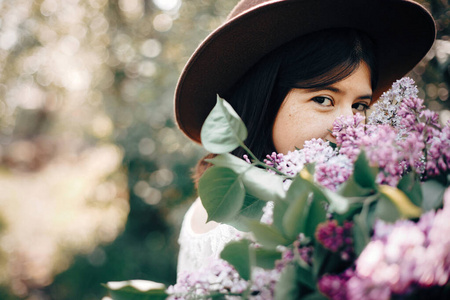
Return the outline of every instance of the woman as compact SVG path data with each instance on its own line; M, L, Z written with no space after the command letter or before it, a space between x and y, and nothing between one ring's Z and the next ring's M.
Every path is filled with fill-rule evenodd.
M238 3L224 24L216 30L201 44L185 67L178 84L175 99L175 112L179 127L185 134L196 142L200 142L200 130L203 122L215 103L216 93L226 99L235 109L247 126L249 134L246 144L259 159L274 151L284 153L302 147L304 141L314 138L321 138L333 141L333 136L328 134L333 122L338 116L364 112L395 81L412 69L428 51L434 41L435 31L433 18L419 5L408 0L285 0L271 1L243 0ZM207 215L198 198L186 215L180 237L179 271L191 271L201 266L211 257L217 257L225 244L242 234L230 226L212 222L206 223ZM208 165L201 161L196 173L198 177ZM232 153L241 158L244 153L241 148Z

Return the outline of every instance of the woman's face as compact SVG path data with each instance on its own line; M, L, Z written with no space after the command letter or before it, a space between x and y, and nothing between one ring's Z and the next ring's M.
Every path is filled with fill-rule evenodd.
M364 114L371 102L372 97L371 78L370 70L363 61L358 68L348 77L340 81L329 86L311 89L299 89L295 88L290 91L284 100L279 110L274 123L272 132L272 136L276 152L285 154L298 148L303 148L304 142L313 138L318 138L335 142L334 138L330 132L333 123L336 118L342 115L347 116L357 113Z

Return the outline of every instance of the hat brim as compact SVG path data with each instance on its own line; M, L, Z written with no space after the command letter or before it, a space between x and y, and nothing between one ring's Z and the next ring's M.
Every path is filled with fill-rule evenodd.
M435 24L432 17L422 6L407 0L279 0L265 2L229 20L209 35L196 50L186 65L178 82L175 94L175 115L179 128L192 140L201 143L200 132L204 121L216 102L216 95L224 93L230 88L261 58L278 47L302 35L329 28L355 28L368 34L375 41L379 72L378 85L373 94L375 100L385 91L389 89L393 82L408 73L426 54L433 44L435 37Z

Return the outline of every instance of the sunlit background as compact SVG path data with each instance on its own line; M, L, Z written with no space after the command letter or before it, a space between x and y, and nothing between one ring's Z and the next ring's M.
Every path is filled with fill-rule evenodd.
M184 212L196 196L190 177L192 167L204 152L186 138L175 128L173 117L173 94L178 76L189 56L203 37L221 23L237 1L223 0L0 0L0 299L28 299L32 300L63 299L102 299L107 293L101 284L112 280L145 279L171 284L176 279L177 237ZM411 74L419 84L421 96L426 98L429 108L440 112L442 121L450 119L449 84L450 80L450 12L447 0L424 1L438 22L438 41L425 59Z

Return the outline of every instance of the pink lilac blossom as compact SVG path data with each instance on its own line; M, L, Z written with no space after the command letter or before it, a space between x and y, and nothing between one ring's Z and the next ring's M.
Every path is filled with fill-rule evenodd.
M330 145L328 141L324 141L320 139L313 139L310 141L305 142L303 149L288 152L286 155L274 153L266 158L264 162L268 165L277 169L287 175L295 176L304 168L306 164L315 163L316 165L314 174L316 182L327 188L334 191L344 182L349 178L353 171L353 165L351 160L345 155L340 155ZM286 181L285 187L286 191L290 185L290 181Z
M301 260L308 265L311 266L313 262L313 257L314 247L310 245L305 245L301 242L305 240L304 234L300 234L297 240L293 242L292 247L281 247L278 249L282 254L281 259L276 261L275 268L280 274L285 267L286 266L294 261L295 257L300 257Z
M379 167L380 171L377 177L377 183L382 184L388 184L396 187L396 185L406 169L404 162L404 154L395 142L396 138L396 132L391 126L385 125L380 125L375 129L377 130L371 129L371 134L361 139L360 145L364 147L368 159L371 165L375 165Z
M360 143L365 135L364 118L361 114L356 114L353 116L342 116L337 118L334 123L332 133L336 139L336 144L340 147L339 154L347 156L351 161L355 161L360 152Z
M295 256L294 257L294 253L293 249L285 247L283 247L282 251L282 255L281 259L276 261L275 265L275 269L279 271L281 273L286 266L287 265L292 262Z
M332 191L336 191L342 183L344 183L350 177L353 172L353 165L351 160L347 156L343 155L337 155L332 157L327 161L316 165L315 170L314 177L316 182L323 186Z
M363 117L358 114L354 116L340 117L335 121L333 129L333 134L336 138L337 145L339 146L339 154L347 156L353 163L360 153L361 149L363 148L371 165L380 167L380 171L377 178L377 183L395 186L407 168L405 161L404 152L397 142L397 132L392 126L386 125L365 125L363 122ZM418 150L421 157L420 148L413 146L414 156ZM413 143L418 140L408 139L406 143ZM407 150L411 150L410 146Z
M403 139L397 142L401 153L403 157L401 163L404 167L405 171L408 169L414 169L419 173L423 173L425 169L425 163L424 150L426 146L424 142L423 134L416 131L412 131Z
M375 232L370 243L366 247L356 261L355 274L347 283L347 293L348 299L388 299L394 294L403 294L409 292L416 287L444 286L449 283L450 269L450 222L450 188L444 194L444 208L435 212L431 211L423 215L417 223L410 221L399 221L391 225L378 220L375 226ZM369 292L374 295L372 296L360 297Z

